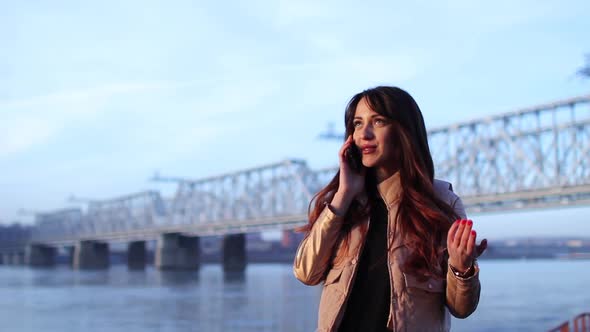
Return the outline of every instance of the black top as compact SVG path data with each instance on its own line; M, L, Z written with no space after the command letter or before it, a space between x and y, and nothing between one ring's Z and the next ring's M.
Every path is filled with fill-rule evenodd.
M340 332L351 331L390 331L386 328L389 315L390 301L390 288L389 273L387 263L387 208L380 198L371 211L371 219L362 254L361 254L357 273L339 330Z

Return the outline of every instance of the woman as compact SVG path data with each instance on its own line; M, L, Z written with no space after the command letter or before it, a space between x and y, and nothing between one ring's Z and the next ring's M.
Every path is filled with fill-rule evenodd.
M448 331L450 327L449 312L456 317L465 318L476 309L480 295L479 270L475 258L481 254L487 245L486 239L476 248L476 235L472 221L467 220L461 199L453 193L449 183L434 179L434 168L429 149L423 117L414 99L401 88L380 86L355 95L348 104L345 115L346 139L339 152L339 171L329 184L314 197L308 225L302 228L308 233L299 246L294 263L294 275L307 286L324 282L319 308L318 331ZM361 170L354 171L347 159L353 144L363 153Z

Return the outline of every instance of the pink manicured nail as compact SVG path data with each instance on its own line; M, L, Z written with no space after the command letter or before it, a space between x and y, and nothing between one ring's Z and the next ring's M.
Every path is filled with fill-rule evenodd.
M476 236L476 231L474 230L472 230L471 233L473 236Z
M462 220L461 223L463 225L465 225L467 221L466 220Z
M466 223L470 226L472 226L473 222L470 220Z

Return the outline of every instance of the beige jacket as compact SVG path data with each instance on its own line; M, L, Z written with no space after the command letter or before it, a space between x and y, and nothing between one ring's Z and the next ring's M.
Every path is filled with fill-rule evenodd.
M477 267L473 277L462 279L448 271L445 280L432 279L421 281L413 275L402 272L401 268L409 254L409 250L401 237L396 237L396 224L395 220L400 192L399 172L378 185L378 190L388 209L388 242L394 237L394 244L388 255L391 294L388 327L394 331L450 331L450 319L449 312L456 317L465 318L475 311L478 304L480 292L479 271ZM302 241L298 248L294 263L294 273L297 279L307 285L316 285L324 281L318 316L318 331L337 331L342 318L348 297L354 283L358 262L364 241L363 236L358 225L351 230L351 241L346 256L338 264L334 266L334 254L341 244L337 243L341 220L326 206L313 226L311 231ZM460 198L452 192L451 184L435 179L434 187L438 197L453 207L460 217L467 218ZM367 217L366 223L370 222ZM446 234L444 240L446 245Z

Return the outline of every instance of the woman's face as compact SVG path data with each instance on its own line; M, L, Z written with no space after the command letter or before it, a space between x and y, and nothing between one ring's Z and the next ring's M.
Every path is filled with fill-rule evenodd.
M353 123L354 132L353 133L353 139L355 143L359 148L362 154L362 162L365 167L371 167L376 168L379 173L383 171L390 173L395 170L397 163L394 156L394 147L391 140L393 133L393 124L391 120L377 113L370 108L364 98L359 101L356 108Z

